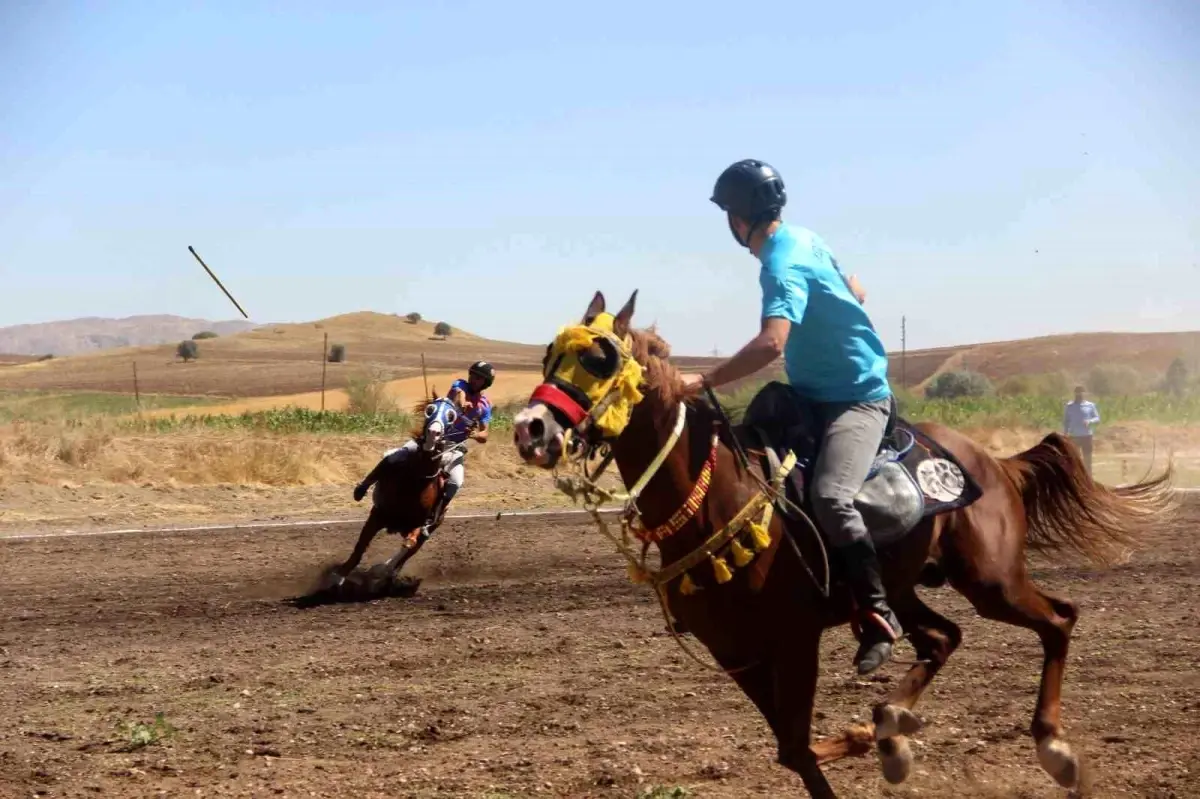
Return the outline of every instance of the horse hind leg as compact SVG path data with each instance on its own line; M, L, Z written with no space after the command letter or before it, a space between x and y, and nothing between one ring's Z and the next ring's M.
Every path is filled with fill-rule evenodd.
M907 737L916 733L922 724L912 711L922 694L951 655L961 643L962 635L959 627L927 606L911 589L892 604L916 651L918 659L885 701L873 708L873 719L883 775L890 784L904 783L911 771L913 758Z
M1051 595L1039 589L1022 570L1006 583L954 580L955 587L968 598L982 617L1029 629L1037 633L1043 646L1044 658L1039 692L1030 732L1036 743L1039 761L1044 770L1064 788L1073 789L1079 786L1082 774L1080 760L1062 734L1061 721L1061 694L1070 637L1079 615L1077 606L1071 601Z

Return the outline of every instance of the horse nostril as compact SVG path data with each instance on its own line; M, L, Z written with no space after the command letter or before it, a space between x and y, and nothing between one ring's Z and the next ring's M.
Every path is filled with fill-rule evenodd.
M545 423L540 419L535 418L529 422L528 429L529 434L532 440L539 441L544 437L545 431Z

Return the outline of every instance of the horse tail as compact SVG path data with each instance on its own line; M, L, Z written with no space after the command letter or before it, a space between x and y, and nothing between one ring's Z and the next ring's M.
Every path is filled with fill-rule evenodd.
M1177 506L1176 495L1171 484L1173 469L1170 463L1161 475L1131 485L1110 487L1095 482L1090 476L1078 450L1058 433L1052 433L1032 448L999 462L1021 495L1027 519L1027 545L1031 550L1057 554L1072 550L1096 565L1110 565L1125 561L1147 531L1170 520Z

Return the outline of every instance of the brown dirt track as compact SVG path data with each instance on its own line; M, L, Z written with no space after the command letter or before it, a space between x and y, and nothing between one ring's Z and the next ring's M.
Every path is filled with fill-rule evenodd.
M765 725L730 681L702 670L676 650L647 592L630 584L604 541L575 517L447 523L413 565L426 578L417 597L299 611L281 602L324 562L344 556L356 532L350 527L106 536L0 543L0 796L246 796L400 797L635 796L648 785L684 785L694 797L800 796L799 780L773 763L774 746ZM1091 763L1094 796L1180 797L1200 795L1200 755L1195 746L1200 697L1197 595L1200 567L1193 535L1200 520L1200 501L1192 494L1183 533L1157 538L1130 565L1103 572L1069 567L1037 568L1038 581L1077 600L1083 608L1067 672L1064 718L1071 740ZM882 782L874 759L845 760L826 769L839 795L873 797L1065 797L1038 768L1028 728L1042 655L1033 634L976 619L961 598L947 589L925 592L933 604L964 624L965 642L918 707L928 726L915 737L916 764L911 782L895 789ZM851 640L844 628L827 636L817 731L832 734L863 714L902 670L886 666L884 678L861 682L850 672ZM177 730L170 738L130 753L117 724L151 720L159 710ZM370 555L382 559L399 542L380 540Z

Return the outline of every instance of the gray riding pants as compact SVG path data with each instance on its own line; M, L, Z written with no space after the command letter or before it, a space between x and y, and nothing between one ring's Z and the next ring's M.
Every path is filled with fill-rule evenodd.
M817 419L823 430L821 446L814 468L810 497L818 524L835 548L845 546L861 540L870 540L867 527L853 500L863 486L882 441L890 411L890 401L847 403L825 403L813 405Z

